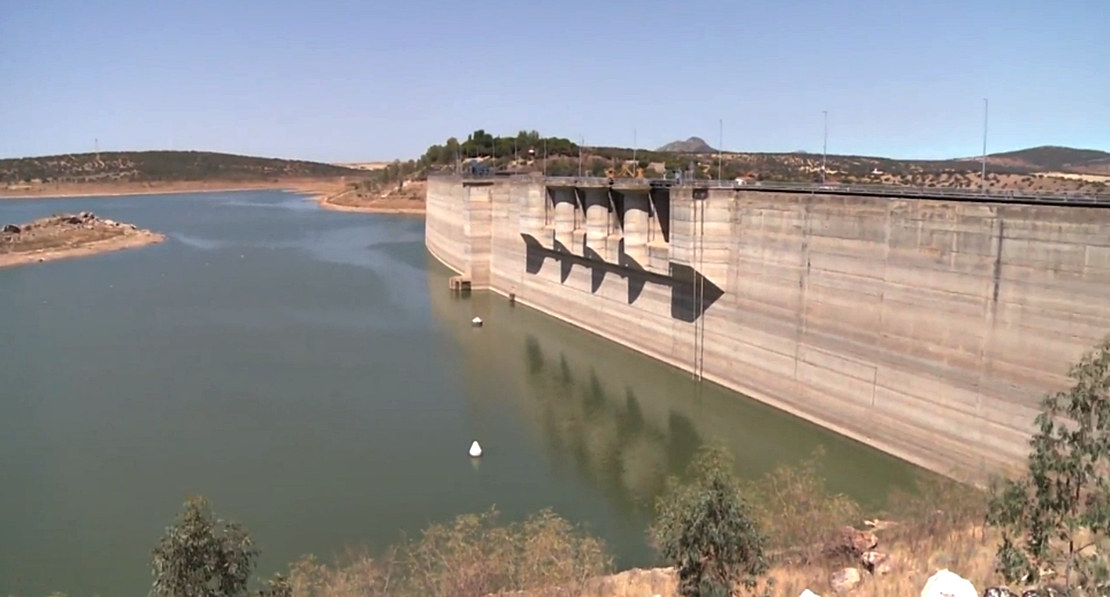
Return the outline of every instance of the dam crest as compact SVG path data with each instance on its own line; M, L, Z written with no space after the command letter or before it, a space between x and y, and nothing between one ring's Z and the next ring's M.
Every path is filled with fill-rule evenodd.
M897 191L850 193L826 189L795 190L694 183L671 185L642 180L562 179L527 176L472 178L434 175L428 179L425 244L432 255L467 279L474 290L489 290L686 371L943 474L976 481L1024 460L1041 396L1068 386L1067 368L1110 331L1110 209L958 196L898 195Z

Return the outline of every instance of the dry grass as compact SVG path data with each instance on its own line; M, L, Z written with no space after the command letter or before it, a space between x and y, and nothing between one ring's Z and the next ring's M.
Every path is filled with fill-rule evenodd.
M919 594L929 577L941 569L948 569L969 580L980 590L1003 583L993 570L997 540L990 532L984 534L981 526L973 526L941 536L920 535L892 538L880 531L879 549L890 556L892 570L886 574L873 575L861 570L863 580L852 594L861 597L902 597ZM830 562L825 564L794 565L790 564L776 566L766 577L774 582L772 594L795 597L807 588L823 596L833 592L829 584L830 575L847 564Z
M932 475L922 476L914 490L893 493L883 511L866 513L847 497L829 493L820 474L820 454L800 466L780 468L753 485L753 496L762 527L769 533L775 551L773 567L758 589L764 590L768 579L773 582L769 594L795 597L806 589L825 595L834 593L828 582L832 573L846 567L859 568L863 581L852 594L866 597L918 595L928 578L941 569L949 569L974 583L979 590L1002 582L993 569L998 537L983 527L987 506L987 494L976 488ZM858 529L870 529L878 539L877 552L888 556L889 571L868 573L858 552L848 548L836 538L845 525Z
M530 595L557 596L581 595L587 580L611 572L612 560L605 552L602 542L549 511L543 511L521 523L499 524L497 511L491 510L479 515L462 515L449 524L433 525L424 531L419 539L404 542L377 559L365 554L354 554L333 566L322 565L310 556L291 566L290 577L294 597L370 597L387 596L474 597L517 591L528 591Z

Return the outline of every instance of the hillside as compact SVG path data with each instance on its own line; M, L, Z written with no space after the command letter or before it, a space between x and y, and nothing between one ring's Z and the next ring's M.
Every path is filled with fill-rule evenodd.
M749 179L755 181L818 182L823 179L830 184L888 184L921 187L980 189L981 162L973 157L944 160L906 160L873 156L829 155L822 178L822 155L813 153L724 153L720 173L714 149L698 137L670 143L655 151L616 147L581 146L565 138L541 136L537 131L522 131L515 136L497 137L479 129L462 141L452 137L444 145L433 145L417 160L342 165L197 151L101 152L0 160L0 196L38 196L226 190L232 188L291 188L330 196L340 192L359 197L359 202L382 199L407 182L420 181L432 172L453 172L475 159L495 170L535 171L555 175L629 176L640 167L646 177L662 177L694 165L695 178ZM1110 193L1110 153L1096 150L1044 146L989 155L987 189L1001 191Z
M690 153L694 154L703 153L715 153L717 150L712 147L702 139L698 137L691 137L684 141L674 141L666 144L655 151L662 153Z
M1042 172L1061 172L1079 174L1110 175L1110 153L1104 151L1053 146L1042 146L1021 150L988 155L988 164L1019 167Z
M334 178L362 174L359 170L328 164L305 161L255 157L209 152L187 151L145 151L141 152L107 152L6 159L0 159L0 184L9 186L54 183L162 183L192 181L237 182L274 181L288 179Z

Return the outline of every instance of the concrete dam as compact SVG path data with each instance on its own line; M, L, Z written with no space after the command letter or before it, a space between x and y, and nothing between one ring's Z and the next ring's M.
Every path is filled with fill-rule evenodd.
M1067 369L1110 332L1110 209L961 200L951 198L845 194L695 183L667 186L640 180L560 179L531 176L472 178L430 177L427 189L426 247L435 258L467 278L475 290L489 290L659 360L942 474L973 480L1023 462L1041 395L1068 387Z

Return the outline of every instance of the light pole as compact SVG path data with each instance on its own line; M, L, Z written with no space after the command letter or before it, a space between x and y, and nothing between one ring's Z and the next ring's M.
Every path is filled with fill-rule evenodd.
M823 146L821 177L821 184L825 186L826 180L827 152L827 137L828 129L827 124L828 118L828 110L823 111L824 123Z
M722 180L723 145L723 119L719 119L719 132L718 155L718 183Z
M633 134L634 132L633 155L633 161L637 163L632 168L638 167L637 154L637 148L638 144L637 135L637 130L638 129L634 128Z
M988 115L988 110L989 106L988 99L984 98L983 143L981 173L981 192L985 194L986 192L986 172L987 150L987 137Z

